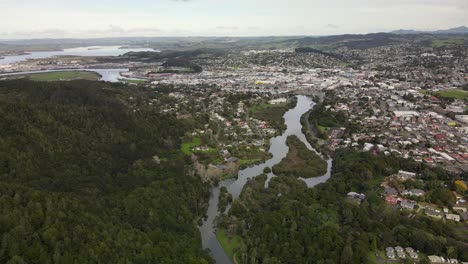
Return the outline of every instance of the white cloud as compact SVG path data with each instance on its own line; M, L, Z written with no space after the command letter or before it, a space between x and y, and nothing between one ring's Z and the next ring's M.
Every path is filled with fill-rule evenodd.
M3 13L0 17L0 38L43 37L99 37L122 36L171 36L206 35L313 35L386 31L402 28L411 29L440 29L464 25L468 25L468 0L329 0L325 1L313 0L238 0L234 1L220 0L132 0L102 0L98 1L88 0L75 1L67 0L0 0L0 9Z

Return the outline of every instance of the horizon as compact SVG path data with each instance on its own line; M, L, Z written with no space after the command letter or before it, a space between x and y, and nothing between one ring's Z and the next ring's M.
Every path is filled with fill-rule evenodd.
M352 33L313 35L301 34L303 35L250 35L252 36L244 35L235 36L223 35L198 35L176 36L143 36L145 35L137 36L121 36L99 37L49 37L27 38L1 38L0 36L0 41L27 41L50 40L88 40L111 39L152 39L165 38L169 39L194 38L270 38L296 38L311 37L316 38L332 36L347 35L357 35L380 34L392 34L397 31L414 31L418 34L425 34L423 33L431 34L432 32L439 31L455 29L460 28L464 28L468 29L468 26L463 25L443 29L439 29L423 30L410 28L404 29L406 28L395 29L388 31L365 32L361 33Z
M162 0L154 2L147 0L137 0L132 3L124 0L95 2L88 0L78 2L69 0L44 0L39 3L29 0L2 0L0 4L0 8L5 11L0 18L0 39L84 39L130 37L216 37L297 36L320 36L350 34L362 34L394 31L399 29L425 31L453 28L468 24L468 2L464 0L399 0L390 2L382 0L333 0L325 2L319 1L293 0L286 2L275 0L260 0L254 1L240 0L235 2L208 0ZM429 22L426 17L432 17Z

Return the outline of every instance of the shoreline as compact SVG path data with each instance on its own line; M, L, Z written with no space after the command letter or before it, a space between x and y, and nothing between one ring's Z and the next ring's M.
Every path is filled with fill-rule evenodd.
M211 195L205 220L199 228L202 238L202 243L205 248L211 250L212 256L217 263L234 263L229 258L225 250L216 236L216 230L218 230L216 223L217 218L222 214L218 212L220 189L225 186L234 199L238 199L246 183L253 178L263 174L263 170L267 167L271 167L280 162L288 153L289 149L286 143L286 138L291 135L296 135L306 146L309 150L314 151L302 131L301 117L315 106L310 96L296 95L297 102L294 108L288 110L284 115L285 123L287 127L282 135L275 137L270 140L270 147L269 151L273 157L261 164L247 168L239 172L237 180L231 180L221 181L218 186L211 189ZM323 175L310 179L298 178L305 182L308 187L311 188L329 179L331 174L332 160L320 155L316 149L315 151L327 164L327 172ZM275 177L274 173L269 173L264 187L267 187L271 178ZM309 107L302 113L304 107ZM231 203L228 207L227 211L229 210Z

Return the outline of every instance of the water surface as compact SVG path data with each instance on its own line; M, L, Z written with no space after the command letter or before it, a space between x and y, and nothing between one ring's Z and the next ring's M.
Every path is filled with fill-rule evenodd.
M302 126L300 120L302 115L311 109L315 104L309 97L300 95L299 94L296 107L286 112L284 116L287 127L286 131L280 136L271 139L269 152L273 155L271 159L262 164L250 167L240 171L237 180L227 180L220 183L218 187L214 187L211 192L211 196L207 213L208 217L201 227L199 228L202 236L202 243L205 248L209 248L216 263L222 264L231 262L216 237L215 233L216 217L219 216L218 207L219 194L221 187L227 187L228 191L233 195L233 199L239 198L241 192L248 180L260 175L265 167L272 167L280 162L289 153L289 148L286 143L287 136L296 135L307 147L310 150L319 153L310 145L302 131ZM327 181L330 177L332 164L332 159L326 161L328 165L327 173L323 176L309 179L302 179L307 185L310 188ZM272 172L268 176L267 186L272 177L276 177Z
M92 46L90 47L83 47L66 49L59 51L50 51L30 52L26 54L10 56L3 56L4 58L0 58L0 65L6 65L13 64L31 59L44 59L59 56L70 56L93 57L115 56L119 56L129 52L153 51L157 50L146 48L128 48L120 46Z

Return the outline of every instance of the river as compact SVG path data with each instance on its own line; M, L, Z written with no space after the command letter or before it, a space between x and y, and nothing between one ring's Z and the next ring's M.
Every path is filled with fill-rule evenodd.
M93 46L91 47L83 47L60 50L61 51L48 51L30 52L26 52L25 54L9 56L3 55L4 58L0 58L0 65L8 65L13 64L31 59L44 59L59 56L69 56L92 57L115 56L119 56L129 52L153 51L157 52L156 50L147 48L128 48L120 46Z
M321 156L310 144L302 132L301 116L316 105L308 96L298 95L296 107L286 112L284 116L287 127L286 131L280 136L271 139L269 152L273 155L271 159L262 164L250 167L240 171L236 180L230 180L222 181L219 185L211 190L211 196L207 213L207 218L199 229L201 233L203 247L209 249L216 262L220 264L231 263L230 259L224 251L215 234L215 218L219 216L218 207L218 200L221 187L226 187L233 196L233 199L238 199L243 188L247 181L263 173L265 167L272 167L280 162L287 155L289 148L286 144L286 140L288 136L295 135L306 145L308 149L315 152ZM332 161L330 158L327 162L328 166L327 172L324 176L308 179L302 179L310 189L311 188L328 180L331 174ZM267 184L275 175L271 172L268 176Z
M55 51L29 52L21 55L5 56L4 58L0 58L0 65L10 65L31 59L44 59L59 56L69 56L92 57L115 56L119 56L129 52L136 52L149 51L160 52L157 50L146 48L127 48L119 46L94 46L90 47L83 47L67 49ZM4 76L8 76L29 74L62 71L73 71L80 70L96 72L101 75L101 81L114 82L118 82L122 79L129 79L122 76L120 73L129 71L129 69L86 69L78 68L76 69L44 70L7 73L0 74L0 77Z

